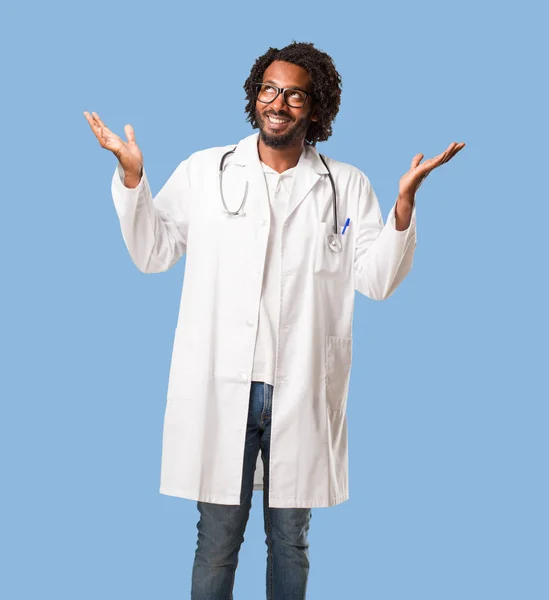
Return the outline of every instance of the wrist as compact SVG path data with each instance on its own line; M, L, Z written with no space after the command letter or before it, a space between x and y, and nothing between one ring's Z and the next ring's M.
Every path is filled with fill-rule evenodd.
M137 187L141 180L141 175L131 174L126 174L125 172L124 181L124 186L128 188L133 188Z
M125 169L123 165L120 162L124 175L124 184L126 187L133 188L137 187L142 178L143 174L143 169L142 165L138 172L133 168Z
M397 198L397 205L401 208L406 208L413 209L415 199L414 195L404 194L400 194L400 192Z

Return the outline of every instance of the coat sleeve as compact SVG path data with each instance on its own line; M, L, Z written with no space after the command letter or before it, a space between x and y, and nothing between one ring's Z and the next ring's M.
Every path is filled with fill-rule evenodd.
M134 188L127 188L124 184L124 171L119 162L116 166L112 181L111 190L115 208L119 219L123 238L131 258L139 270L144 273L156 273L165 271L172 267L186 252L191 193L187 160L181 162L155 197L153 199L144 166L140 183Z
M358 212L358 232L356 239L354 262L355 289L364 295L375 300L384 300L392 295L411 269L416 245L416 208L414 203L410 226L405 230L399 232L396 228L395 212L396 202L391 209L386 224L384 225L378 200L368 178L362 173L362 187L359 199Z

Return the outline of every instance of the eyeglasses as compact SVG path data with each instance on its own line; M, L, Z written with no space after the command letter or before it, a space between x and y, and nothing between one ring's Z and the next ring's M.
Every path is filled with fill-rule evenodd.
M289 106L295 108L299 108L303 106L306 101L308 96L312 96L312 94L303 90L296 88L279 88L270 84L262 83L255 83L257 91L257 101L267 104L273 102L282 92L285 103Z

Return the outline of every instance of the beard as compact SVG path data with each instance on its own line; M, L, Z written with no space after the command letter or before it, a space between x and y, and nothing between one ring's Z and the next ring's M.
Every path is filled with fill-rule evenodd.
M260 131L260 137L265 145L274 148L282 148L287 147L295 143L299 138L304 137L311 121L310 116L304 117L294 121L291 120L287 131L283 133L269 133L267 129L269 121L268 117L264 117L256 108L255 115ZM282 112L271 115L292 119L289 115Z

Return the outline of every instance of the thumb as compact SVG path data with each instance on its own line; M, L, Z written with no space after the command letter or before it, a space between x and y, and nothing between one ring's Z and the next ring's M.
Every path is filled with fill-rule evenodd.
M135 135L133 127L129 124L126 124L124 128L129 143L135 143Z
M417 167L423 158L425 156L421 153L419 153L414 156L411 162L411 168L413 169Z

